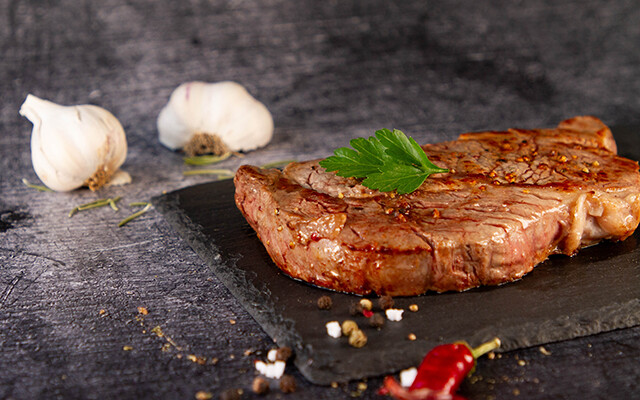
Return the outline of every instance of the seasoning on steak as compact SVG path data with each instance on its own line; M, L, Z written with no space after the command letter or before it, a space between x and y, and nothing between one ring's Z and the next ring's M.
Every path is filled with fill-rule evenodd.
M519 279L553 253L572 255L579 249L605 239L623 240L632 234L640 221L640 176L637 162L616 155L616 146L610 130L595 117L576 117L560 123L556 129L522 130L462 134L458 140L422 146L431 161L451 172L431 175L416 192L405 195L378 192L362 186L354 178L343 178L327 172L314 161L289 164L283 171L246 166L240 167L235 177L237 205L264 244L275 264L290 276L323 287L351 293L402 296L422 294L427 291L461 291L481 285L495 285Z

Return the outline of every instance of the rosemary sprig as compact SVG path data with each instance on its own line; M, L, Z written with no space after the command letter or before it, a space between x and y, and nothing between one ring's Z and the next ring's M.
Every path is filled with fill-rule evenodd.
M136 202L134 203L130 203L130 206L139 206L144 205L144 208L132 214L124 219L118 223L118 227L122 227L123 226L134 219L138 218L139 217L145 213L151 208L152 204L148 202Z
M77 212L100 207L106 206L110 206L114 211L119 211L115 203L121 199L120 196L113 198L106 198L97 200L74 207L69 213L68 216L69 218L73 216Z
M200 156L188 157L183 158L185 164L190 165L205 165L214 164L225 160L229 158L232 154L232 152L226 152L221 155L204 155Z
M187 176L194 175L216 175L220 178L228 177L229 178L234 176L234 171L227 169L194 169L196 170L183 171L183 175Z
M22 181L23 184L28 187L39 191L48 192L53 192L53 190L45 186L41 185L39 185L31 184L27 179L23 178Z
M272 168L282 167L292 162L296 162L297 160L292 159L290 160L280 160L271 162L261 165L261 168L265 169Z

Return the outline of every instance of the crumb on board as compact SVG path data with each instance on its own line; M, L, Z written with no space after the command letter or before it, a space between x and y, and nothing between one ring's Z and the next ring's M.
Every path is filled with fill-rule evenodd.
M148 311L147 308L143 307L138 307L137 309L139 314L144 315L148 315Z
M133 347L129 345L125 345L124 347L123 345L123 350L125 351L129 351L133 350Z
M416 304L412 304L409 306L409 310L413 312L417 312L419 309L418 305Z

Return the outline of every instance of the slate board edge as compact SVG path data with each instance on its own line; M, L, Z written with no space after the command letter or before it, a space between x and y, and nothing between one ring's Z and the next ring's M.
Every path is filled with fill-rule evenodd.
M315 379L316 366L310 367L313 362L310 356L312 350L309 345L304 345L302 338L293 330L294 322L285 319L276 312L276 306L269 297L265 295L263 291L246 281L242 270L231 265L227 265L220 255L218 248L215 244L210 243L211 249L205 244L211 242L204 237L198 225L192 222L189 217L184 214L178 205L180 189L167 194L153 197L151 201L155 208L162 213L169 224L189 245L202 260L214 260L218 262L207 262L208 265L229 291L239 300L241 304L267 333L279 346L284 345L291 347L295 352L294 363L308 380L317 384L330 384L334 379L327 381ZM239 289L238 281L244 281L245 284L243 290ZM270 303L272 307L265 306ZM322 365L317 367L322 369Z

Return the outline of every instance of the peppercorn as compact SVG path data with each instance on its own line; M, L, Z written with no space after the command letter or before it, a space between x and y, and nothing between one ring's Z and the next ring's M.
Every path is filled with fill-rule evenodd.
M234 389L228 389L221 393L220 398L220 400L240 400L244 391L241 389L232 388Z
M296 383L295 378L291 375L286 374L281 377L279 385L282 392L285 393L291 393L295 392L296 388Z
M350 336L353 331L358 330L358 326L357 323L351 320L345 320L342 324L342 332L344 336Z
M385 318L379 313L374 313L369 320L369 322L370 326L377 329L381 329L384 326L385 322Z
M269 390L269 382L261 376L258 376L253 380L252 385L252 391L256 394L263 395L261 394L266 394Z
M379 308L382 310L387 310L385 309L393 308L394 304L394 299L390 296L386 295L379 298L378 301Z
M287 346L283 346L278 349L276 353L276 360L278 361L282 361L286 362L291 356L292 354L292 350L291 348Z
M317 301L317 307L322 310L330 310L332 307L332 299L328 296L321 296Z
M350 314L350 315L354 316L361 315L363 310L363 308L359 301L354 303L352 303L349 310Z
M371 311L369 310L371 310L373 306L371 301L368 299L361 299L360 302L359 302L363 310Z
M349 338L349 344L354 347L359 348L360 348L366 345L367 341L367 337L362 330L358 329L355 330L350 333Z

